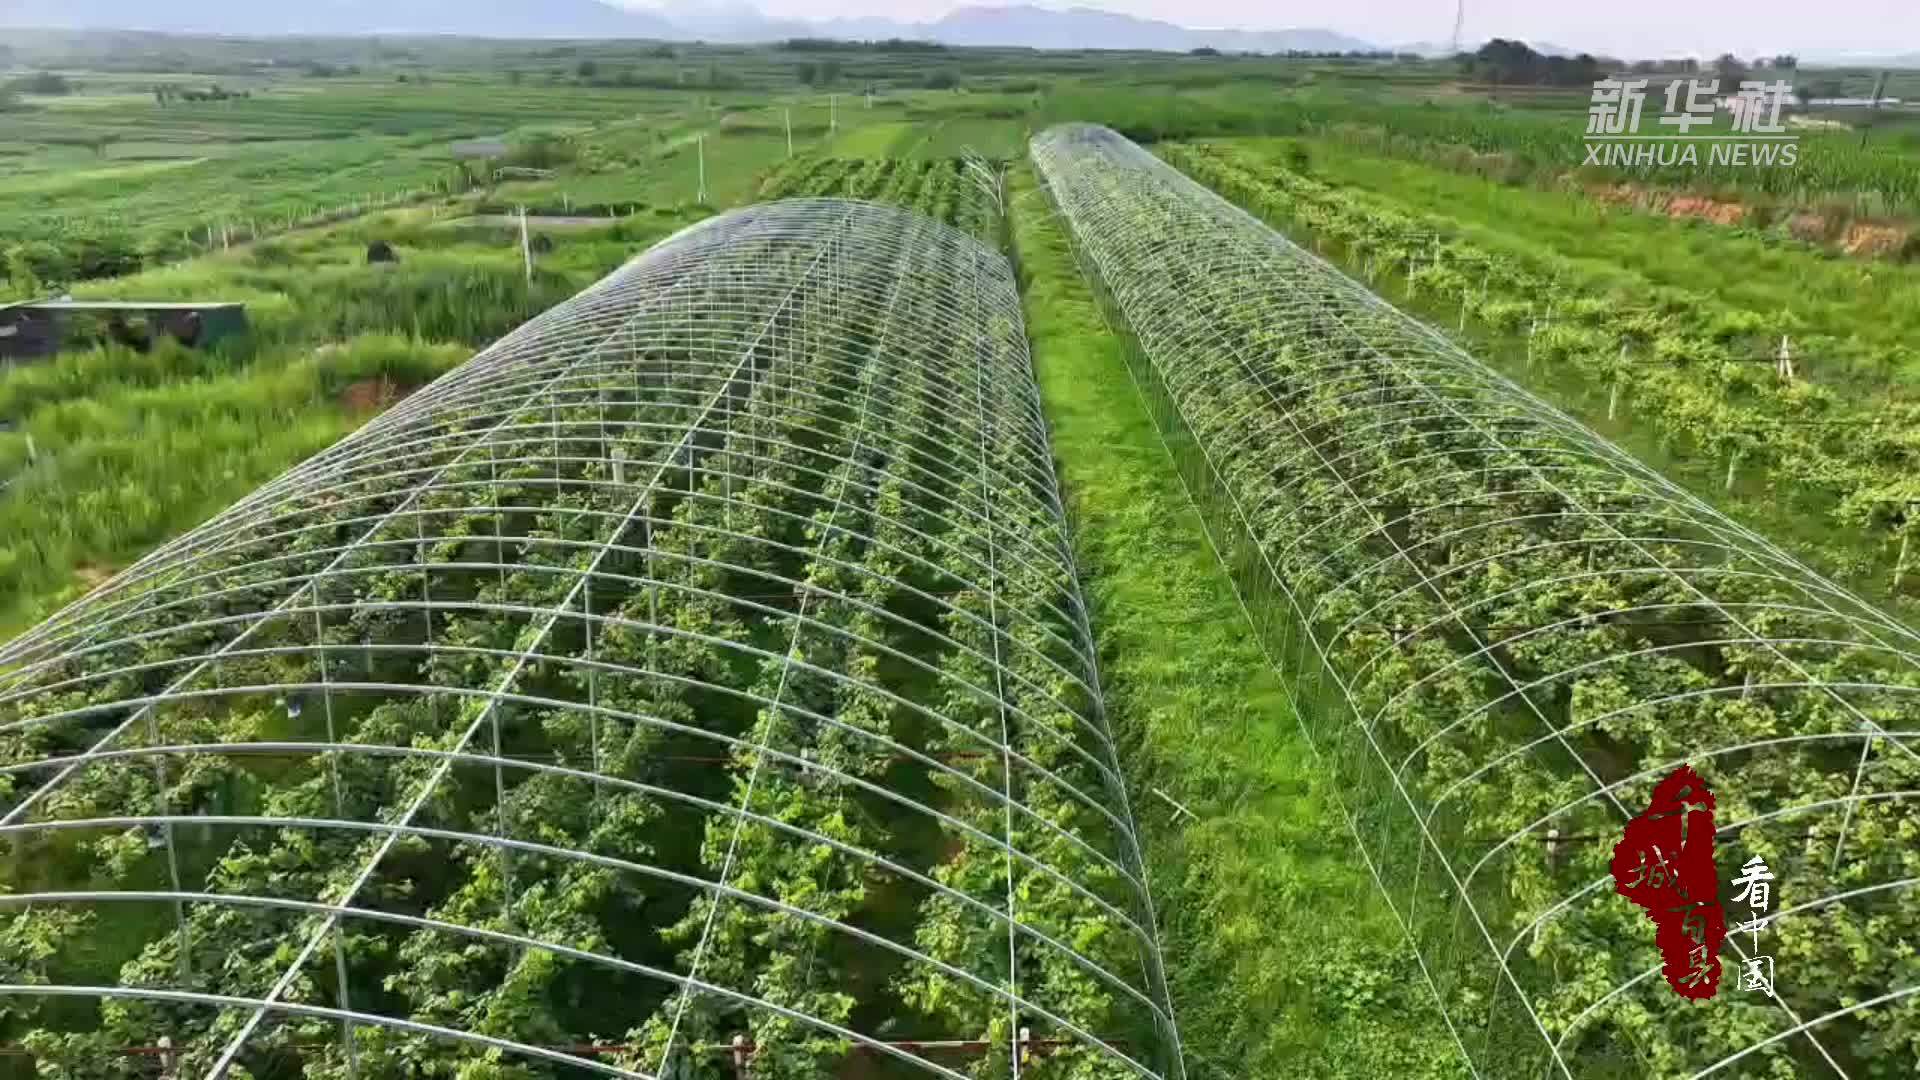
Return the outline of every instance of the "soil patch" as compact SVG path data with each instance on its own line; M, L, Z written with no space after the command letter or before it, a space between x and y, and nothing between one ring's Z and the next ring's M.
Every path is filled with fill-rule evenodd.
M1865 223L1854 223L1847 228L1841 248L1848 254L1875 257L1895 256L1905 249L1912 235L1911 229L1897 225Z
M350 384L341 391L339 401L342 407L351 413L362 414L381 412L410 393L413 388L382 379L363 379Z

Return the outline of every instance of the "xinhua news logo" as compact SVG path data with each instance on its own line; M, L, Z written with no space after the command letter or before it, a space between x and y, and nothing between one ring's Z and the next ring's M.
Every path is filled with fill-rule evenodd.
M1585 164L1630 168L1703 164L1727 167L1790 167L1798 164L1798 136L1788 134L1781 113L1794 95L1790 82L1741 81L1736 92L1722 97L1719 80L1673 80L1665 86L1663 109L1653 130L1641 132L1650 79L1608 79L1595 82L1588 114ZM1723 111L1730 121L1724 128L1715 123Z

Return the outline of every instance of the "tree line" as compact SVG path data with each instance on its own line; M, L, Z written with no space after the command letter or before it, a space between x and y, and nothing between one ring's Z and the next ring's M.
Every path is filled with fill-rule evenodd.
M1790 53L1756 59L1750 64L1731 53L1724 53L1707 65L1694 58L1637 61L1630 64L1619 59L1582 53L1571 56L1542 54L1522 41L1494 38L1474 52L1457 53L1454 60L1464 74L1486 82L1506 85L1589 86L1615 72L1630 71L1636 74L1712 74L1727 89L1755 76L1758 71L1790 71L1798 68L1798 58Z

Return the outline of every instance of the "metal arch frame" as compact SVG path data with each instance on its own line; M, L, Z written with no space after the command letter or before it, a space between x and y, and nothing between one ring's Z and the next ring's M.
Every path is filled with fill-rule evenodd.
M227 1008L252 1008L361 1023L476 1045L631 1080L654 1080L658 1078L537 1046L521 1044L489 1036L374 1013L246 997L154 988L39 983L31 984L0 984L0 996L34 996L51 995L102 998L128 998ZM131 897L181 899L201 895L188 893L106 894L104 898ZM310 906L321 910L362 913L362 909L338 908L318 904ZM57 898L92 899L86 894L52 894ZM278 906L267 903L263 897L260 906Z
M1496 1008L1521 1013L1550 1072L1577 1074L1534 1008L1542 973L1515 971L1453 861L1461 850L1430 830L1439 803L1412 791L1424 750L1495 709L1531 710L1544 734L1520 737L1481 773L1557 744L1593 779L1593 791L1479 853L1479 865L1590 801L1627 816L1619 797L1653 774L1603 782L1566 738L1617 716L1695 698L1764 692L1789 725L1795 702L1816 700L1850 722L1848 731L1701 747L1698 753L1791 752L1802 744L1860 741L1848 795L1778 812L1832 813L1839 825L1832 858L1837 867L1857 806L1892 798L1864 790L1872 746L1885 746L1903 765L1920 759L1907 729L1887 730L1863 710L1867 698L1896 710L1920 690L1920 636L1704 503L1280 235L1109 130L1070 124L1038 135L1030 146L1039 176L1115 326L1134 342L1135 378L1159 423L1180 426L1201 480L1188 484L1213 529L1223 526L1243 568L1229 564L1247 606L1249 589L1281 598L1282 612L1247 610L1295 699L1310 746L1304 683L1326 683L1341 704L1327 730L1386 775L1372 825L1346 812L1362 856L1408 939L1468 1067L1538 1076L1538 1065L1490 1059ZM1709 611L1724 628L1702 644L1751 647L1767 659L1761 682L1650 696L1603 716L1549 720L1530 695L1570 684L1584 672L1662 652L1624 645L1593 660L1534 661L1526 679L1516 679L1498 655L1507 647L1597 621L1593 613L1482 637L1462 614L1571 581L1645 576L1659 589L1622 612ZM1472 1050L1436 979L1436 965L1462 959L1455 945L1424 948L1413 915L1429 857L1451 888L1456 936L1464 918L1484 941L1491 988L1483 1046ZM1492 676L1479 705L1400 757L1386 753L1377 727L1422 684L1464 669ZM1585 549L1589 571L1524 573L1498 596L1450 596L1446 579L1518 556ZM1362 710L1357 680L1410 639L1444 632L1462 641L1448 661L1421 660L1414 685L1369 688L1385 702ZM1355 670L1340 640L1410 597L1427 609ZM1438 537L1422 519L1475 506L1495 473L1520 477L1525 488L1489 490L1541 499L1552 511L1440 518ZM1854 1009L1830 1010L1804 1021L1789 1000L1773 999L1790 1026L1774 1039L1801 1038L1843 1078L1818 1029ZM1466 538L1473 563L1435 562L1432 577L1414 556L1431 544L1447 549ZM1285 495L1320 513L1291 532L1272 511ZM1285 341L1294 354L1282 388L1264 350ZM1324 627L1323 604L1344 594L1343 628ZM1448 501L1434 489L1449 481L1470 485L1476 496ZM1821 678L1819 667L1845 656L1858 674ZM1382 858L1412 865L1395 868L1406 897L1383 876ZM1700 566L1677 564L1673 552L1701 551ZM1257 478L1272 488L1251 503L1244 497ZM1411 814L1411 827L1397 834L1386 822ZM1842 902L1844 890L1830 887L1817 903ZM1537 916L1534 926L1563 912L1559 905ZM1455 779L1448 794L1469 788L1471 777ZM1310 431L1298 419L1312 405Z
M0 774L25 780L0 819L0 836L137 826L161 830L175 874L172 889L16 893L0 904L81 903L117 898L173 904L184 941L186 904L278 905L321 917L285 932L293 959L257 998L131 987L42 987L46 993L146 995L251 1011L206 1076L223 1077L270 1014L302 1013L341 1021L351 1070L353 1024L384 1024L438 1037L443 1029L350 1008L336 930L345 918L397 919L637 972L645 966L539 939L355 906L401 835L617 867L814 925L937 970L1011 1011L1016 1023L1003 1050L1018 1069L1022 1022L1042 1022L1117 1067L1151 1080L1185 1077L1139 847L1111 734L1010 265L969 235L904 211L839 199L800 199L733 212L687 228L192 531L170 542L0 650L0 733L85 732L80 750L0 761ZM438 829L416 819L456 765L506 774L559 776L689 806L739 839L747 822L951 901L967 921L1007 931L1009 970L976 973L931 955L914 942L787 902L771 884L736 887L725 863L707 876L516 838L504 814ZM169 805L167 761L242 759L251 751L422 762L372 819L323 818L216 816ZM752 789L764 767L846 784L1007 860L1005 907L915 870L887 847L849 843L755 810ZM507 706L586 715L595 739L607 719L722 744L744 783L729 801L601 773L598 748L589 771L505 756L499 740ZM182 824L359 832L369 838L326 896L305 900L199 892L179 882L173 832ZM737 732L611 706L575 685L616 674L818 724L953 782L973 810L946 806L814 758L759 725ZM896 737L786 699L786 674L805 670L843 693L867 694L1003 761L997 786ZM326 741L184 741L166 738L160 713L176 706L215 716L266 694L326 701ZM1058 882L1092 916L1116 920L1142 962L1131 978L1014 907L1014 867ZM1072 963L1160 1044L1129 1049L1075 1018L1018 968L1050 953ZM359 742L335 734L334 703L419 700L455 702L433 749ZM595 651L606 627L642 640L683 640L778 671L780 686L673 671ZM887 1052L936 1076L960 1075L917 1054L699 976L705 934L691 959L650 973L679 987L680 1013L694 993L712 993ZM51 795L107 766L153 767L160 806L75 819ZM342 663L468 656L485 686L340 677ZM849 654L882 656L935 688L906 696L886 680L813 664L797 649L801 637L832 636ZM646 617L651 596L666 610L703 599L786 640L739 640ZM329 939L337 952L343 1007L323 1010L285 997ZM427 635L337 641L349 615L424 612ZM510 649L436 640L440 628L479 612L517 631ZM754 482L775 502L757 509L808 541L729 531ZM693 576L701 568L793 593L798 605L776 606ZM1027 805L1020 792L1044 781L1080 811L1069 827ZM999 706L999 734L954 718L941 690ZM582 673L565 690L520 685L534 666ZM872 581L933 613L910 618L868 597ZM954 582L984 598L973 610L907 575ZM516 595L472 596L493 570L520 581ZM467 1041L556 1061L553 1051L479 1035ZM990 667L990 686L945 668L945 655ZM988 808L1004 820L997 834L966 819ZM888 490L924 525L884 510ZM563 522L547 535L502 520ZM454 542L472 546L445 560L424 553ZM816 564L842 577L834 589L813 580ZM1098 892L1079 881L1079 865L1104 878ZM645 572L606 562L646 559ZM832 602L841 622L809 608Z
M1037 399L1029 403L1029 424L1018 431L1019 436L1031 443L1036 452L1036 458L1045 444L1034 440L1044 438L1044 428L1043 419L1038 412ZM1037 461L1031 459L1020 463L1024 466L1026 475L1016 478L1002 478L1014 482L1038 483L1045 479L1050 485L1050 480ZM141 580L140 566L136 566L117 578L101 586L101 592L123 587ZM625 421L604 421L601 426L616 427L639 426L664 428L670 430L680 430L683 425L660 423L638 425ZM391 459L383 456L380 460L366 466L369 471L377 471L382 475L391 475ZM336 474L329 474L313 478L316 484L324 487L337 486L343 481L343 477ZM35 631L16 640L15 644L7 649L5 654L0 654L0 660L6 659L20 648L21 643L31 640L39 631ZM546 381L550 387L566 381L574 371L580 369L585 362L584 357L582 363L574 365L559 377ZM594 434L582 434L570 437L567 441L605 441L604 432ZM229 547L238 547L262 542L262 537L251 537L230 543ZM606 405L616 406L633 402L601 397L595 400ZM510 464L517 461L534 460L550 460L550 455L538 458L502 459L502 464ZM417 441L430 444L436 436L430 430ZM997 314L1018 313L1017 301L1011 306L997 312ZM276 539L286 536L295 535L301 530L292 530L264 539ZM928 497L940 498L922 484L915 484ZM601 367L612 367L618 370L626 370L615 362L601 362ZM908 334L932 333L917 327L911 327ZM1030 538L1016 537L1017 541L1024 546L1031 544ZM845 361L837 357L829 357L829 362L836 362L844 364ZM539 423L525 426L537 429L547 426ZM496 387L482 387L497 393L502 388ZM969 508L958 508L960 513L972 513ZM570 486L581 486L580 481L571 481ZM381 446L382 450L390 450L392 446ZM520 376L531 381L532 376ZM951 499L946 499L948 505L953 505ZM45 626L53 624L51 619L48 624L42 624ZM807 396L818 397L818 395L807 394ZM697 366L700 361L691 362ZM211 554L217 553L219 549L215 549ZM680 281L690 280L682 277ZM423 425L413 425L417 428ZM920 467L915 462L915 468ZM943 513L937 516L947 516ZM737 451L734 456L739 456ZM796 409L796 412L804 411Z
M1413 334L1407 340L1429 355L1404 356L1390 350L1386 354L1398 368L1424 361L1449 376L1470 378L1470 388L1500 391L1506 405L1537 418L1542 425L1568 437L1579 445L1558 449L1595 454L1657 490L1672 493L1681 504L1703 510L1695 499L1614 445L1594 438L1584 427L1493 370L1477 364L1462 368L1458 351L1442 334L1423 324L1414 324L1355 282L1343 279L1336 290L1341 298L1350 298L1387 324L1387 331ZM1239 221L1282 245L1280 255L1298 251L1237 207L1179 175L1173 174L1192 194L1225 217ZM1757 556L1779 559L1815 578L1811 571L1749 530L1709 510L1709 516L1696 523L1703 528L1724 528L1748 540ZM1271 259L1243 252L1240 268L1255 273L1266 272L1290 292L1301 282L1271 271ZM1920 636L1879 611L1861 606L1881 619L1887 629L1920 640ZM1270 305L1281 311L1316 311L1321 305L1317 302L1298 302L1289 307L1283 297ZM1333 363L1354 364L1379 361L1383 354L1377 350ZM1430 380L1419 381L1428 391L1450 388ZM1169 373L1169 385L1174 387L1177 371ZM1161 170L1167 168L1155 159L1148 159ZM1204 248L1209 255L1218 254L1218 248ZM1202 287L1219 287L1211 281Z
M669 296L692 262L684 249L702 233L722 223L717 217L693 224L661 242L647 256L594 285L569 302L541 314L461 368L434 383L434 397L443 402L457 400L467 384L496 371L514 368L517 361L550 352L549 336L558 328L580 326L622 310L630 300L654 291ZM404 429L416 414L429 407L429 397L412 395L333 446L298 464L238 502L220 518L238 524L256 505L284 495L284 488L322 473L333 460L362 448L391 430ZM201 528L166 543L69 606L0 648L0 668L28 653L31 647L90 611L86 606L130 587L145 576L168 568L175 554L217 534ZM751 241L767 241L766 231L750 216L726 222L732 241L745 247ZM631 318L621 318L621 328Z
M1369 738L1371 738L1371 732L1369 732ZM1484 648L1481 649L1482 653L1484 653ZM1398 778L1396 778L1396 782L1398 782ZM1423 849L1423 853L1425 853L1425 849ZM1155 324L1158 325L1158 323ZM1268 568L1271 569L1271 567ZM1314 643L1317 644L1317 642ZM1484 930L1481 931L1484 932Z
M0 768L0 775L11 775L83 758L95 763L160 755L341 754L445 760L467 765L509 768L575 779L672 800L751 821L814 843L831 847L865 863L930 889L1044 944L1099 979L1165 1017L1163 1005L1078 954L1056 938L890 858L809 829L762 814L664 786L519 758L378 744L260 741L237 743L198 743L100 752ZM1002 840L947 815L935 813L940 822L1026 862L1033 857L1016 849L1006 849ZM776 751L768 751L797 772L835 773L810 759ZM72 892L0 893L0 902L57 899ZM220 823L218 819L199 815L175 818L177 822ZM897 795L869 782L859 781L878 795L898 799ZM47 826L0 826L0 836L10 829L27 833ZM902 953L908 959L939 963L914 950ZM495 838L474 834L469 838L486 846L497 843ZM730 747L745 746L744 740L714 736ZM1045 1010L1009 994L1008 1002ZM272 817L251 819L252 825L284 820ZM1145 933L1122 916L1135 933ZM236 894L195 894L212 898ZM651 870L661 869L650 864L634 862ZM316 825L316 819L308 819L301 827ZM685 733L700 733L681 725ZM1032 864L1045 873L1044 864Z
M263 567L346 550L364 551L386 546L400 547L475 539L471 535L450 536L417 532L414 536L309 549L250 561L249 566ZM459 508L410 509L383 514L338 519L334 524L386 523L403 518L427 518L463 512L483 511L488 512L524 511L528 507L501 505L482 502ZM227 587L219 592L239 594L309 576L297 573L281 579L253 580ZM952 605L941 596L916 590L921 597L964 619L984 626L985 621ZM158 605L149 605L132 614L114 616L106 621L108 625L140 616L148 616L187 601L175 600ZM921 567L940 572L938 564L923 555L889 543L893 552ZM899 525L901 530L938 549L950 546L950 542L905 525ZM576 491L616 487L611 480L568 481L563 487ZM734 504L739 502L725 495L698 491L691 494L677 493L684 499ZM584 546L584 542L535 537L518 538L522 545ZM1084 677L1043 654L1035 654L1062 675L1078 682L1087 690ZM1043 623L1035 622L1051 640L1079 654L1080 644L1065 638ZM298 536L307 530L287 530L264 538L229 546L233 550L241 550L260 542ZM171 584L175 587L220 578L223 571L215 568ZM475 486L493 486L491 481L465 481L440 486L435 490L446 491ZM14 673L17 681L19 676L55 661L41 660L22 664ZM330 570L329 576L355 572L378 572L406 564L389 564L350 571ZM767 455L740 451L733 458L756 463L771 460ZM608 511L580 509L569 512L582 517L618 517ZM753 538L752 542L796 552L800 549L765 538ZM651 525L674 525L672 521L649 514L635 516ZM724 475L723 471L698 464L692 470L697 476ZM453 564L446 560L432 560L424 564L417 562L410 564L417 568L447 567ZM780 517L804 519L792 511L770 507L766 512ZM543 478L526 478L520 483L536 487L552 485L554 481ZM686 555L657 553L655 557L695 561ZM770 573L759 574L769 580L793 582L793 579ZM91 651L91 647L69 651L57 659L66 660L76 654ZM631 552L646 550L630 545L615 544L614 549ZM826 476L823 471L793 465L796 471ZM774 483L783 490L804 493L804 489ZM588 461L597 459L566 456L561 461ZM719 531L716 527L681 525L685 528ZM887 543L880 538L862 536L863 540L873 543ZM1073 617L1067 610L1053 609L1062 618ZM537 458L503 459L502 464ZM1022 621L1032 621L1031 614L1022 612ZM951 524L953 520L937 513L933 515ZM202 599L208 594L193 594L189 599ZM841 564L858 573L866 573L851 565ZM0 702L4 702L9 693L0 692ZM968 553L958 552L963 558L972 558Z
M133 635L118 644L159 640L168 634L266 618L369 610L528 613L540 610L526 605L456 601L402 600L343 604L305 604L280 609L271 616L237 615L181 623L163 630ZM597 579L724 601L757 614L791 617L809 626L883 652L907 664L935 673L934 667L885 642L756 600L662 579L603 571L593 575ZM739 642L636 619L603 614L568 616L582 623L646 630L650 633L689 638L743 654L763 657L770 654ZM120 666L111 672L60 680L34 689L0 694L0 704L35 693L78 688L109 677L211 660L216 654L185 654L162 660ZM494 563L446 560L427 563L407 563L331 572L329 579L339 580L403 569L471 570L496 568ZM1048 779L1089 809L1122 828L1119 818L1084 791L1022 754L1014 754L1023 767ZM1090 752L1034 720L1024 709L1009 707L1033 730L1058 741L1115 784L1120 776L1108 763L1097 760ZM98 706L38 715L22 720L0 723L0 733L38 726L99 711ZM955 727L946 716L898 695L884 694L898 704L987 745L996 745L978 733ZM655 559L712 567L728 567L721 561L652 551ZM836 598L849 606L906 625L898 616L851 597ZM216 655L230 659L250 655L309 651L307 646L264 650L228 650ZM422 644L409 646L377 646L382 649L411 648L431 654L467 651L459 647ZM521 569L538 574L584 576L567 567L530 566ZM850 681L841 673L796 661L799 666L835 681ZM930 633L926 636L955 649L980 655L977 651L944 635ZM795 586L800 591L812 590L806 583L773 575L752 574ZM592 667L581 658L545 658L572 667ZM258 687L262 689L309 689L306 684L283 683ZM990 698L988 689L955 678L961 686ZM647 550L615 544L614 550L636 554ZM1075 674L1062 670L1060 674L1091 692ZM215 590L210 597L251 590ZM1029 689L1039 689L1029 677L1018 680ZM391 542L410 547L420 542L409 539ZM594 547L583 542L568 542L560 546ZM299 575L267 584L304 580ZM99 651L100 647L90 647L75 656ZM865 738L879 738L869 733L851 732ZM915 595L930 600L923 592L909 589ZM425 543L450 538L427 537ZM168 606L194 602L194 597ZM773 545L792 552L786 545Z

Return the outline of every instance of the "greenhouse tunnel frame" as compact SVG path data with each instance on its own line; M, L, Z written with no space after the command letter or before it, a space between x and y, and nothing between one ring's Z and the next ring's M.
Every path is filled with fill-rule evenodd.
M168 1053L216 1078L240 1064L315 1055L346 1076L405 1052L456 1045L606 1076L732 1075L741 1057L787 1052L745 1030L788 1032L808 1062L868 1051L936 1076L965 1076L925 1047L945 1042L1004 1055L1013 1074L1063 1054L1094 1058L1105 1076L1184 1077L1141 853L1111 733L1009 262L964 233L904 210L838 199L796 199L733 211L687 227L0 649L0 722L13 789L0 828L17 850L56 848L61 834L117 842L147 888L26 890L0 898L0 913L155 905L169 914L139 953L147 983L91 986L29 980L0 988L6 998L128 1000L162 1030L201 1017ZM457 938L504 953L514 974L531 951L656 983L657 1002L629 1048L555 1045L388 1007L421 990L358 986L362 924ZM811 927L847 968L886 959L879 999L948 1001L953 1029L906 1040L856 1028L851 1008L799 990L788 1005L756 992L778 950L734 977L702 976L742 921L772 937ZM513 871L529 860L597 884L634 877L685 893L671 962L630 960L605 940L569 944L518 926L554 898ZM824 891L891 888L999 947L999 971L940 954L940 927L906 934L852 900L824 913L732 877L743 844L755 852L818 854ZM222 852L351 841L346 877L307 870L308 896L192 887L209 856L186 837L231 829ZM605 851L593 834L554 841L517 799L586 797L600 829L687 812L706 839L691 861ZM197 949L230 909L276 913L296 956L245 994L207 986ZM436 848L469 877L440 901L500 901L486 919L406 908L406 874ZM994 872L972 886L931 852L855 819L879 805ZM1041 984L1080 977L1108 1003L1099 1016L1075 1016ZM618 775L614 733L678 769ZM248 771L275 758L309 761L305 790ZM220 811L236 775L266 802L253 814ZM343 776L391 790L350 815ZM1108 925L1095 948L1070 946L1071 930ZM731 1024L694 1054L692 1024ZM1017 888L1060 910L1023 911ZM114 768L130 779L118 793L99 786ZM391 741L357 738L376 721Z
M1711 507L1147 150L1098 125L1066 124L1036 134L1029 148L1041 186L1111 326L1126 341L1129 371L1288 694L1313 754L1330 775L1360 857L1400 926L1463 1060L1476 1076L1608 1075L1605 1039L1609 1007L1659 1008L1634 993L1667 995L1645 919L1614 893L1603 864L1562 895L1497 905L1470 892L1490 863L1511 868L1523 843L1546 855L1549 876L1610 847L1620 825L1576 825L1582 805L1605 798L1623 818L1664 773L1690 761L1707 765L1839 748L1830 772L1838 797L1797 796L1755 806L1723 789L1719 843L1737 845L1787 819L1814 818L1812 831L1766 838L1807 843L1780 879L1792 888L1818 873L1817 898L1781 904L1770 919L1793 929L1819 918L1915 918L1917 877L1892 868L1865 886L1833 879L1852 833L1900 827L1920 789L1913 730L1885 725L1920 708L1920 636ZM1419 517L1462 508L1415 503L1421 481L1380 490L1338 467L1424 465L1441 482L1474 475L1435 464L1474 453L1542 482L1518 495L1566 501L1538 518L1609 527L1614 518L1665 525L1651 536L1607 539L1646 558L1593 568L1611 549L1582 534L1445 564L1445 572L1509 570L1511 594L1612 577L1652 579L1691 598L1572 612L1495 638L1462 616L1489 604L1457 605L1432 580L1394 583L1383 600L1358 588L1398 560L1426 579L1393 531L1430 546ZM1783 1019L1716 1043L1681 1013L1655 1035L1685 1061L1661 1061L1662 1075L1705 1076L1766 1062L1790 1042L1829 1076L1898 1075L1898 1063L1861 1064L1862 1051L1823 1044L1821 1027L1887 1007L1915 1008L1920 985L1837 990L1795 985L1788 972L1758 1010ZM1562 728L1547 718L1535 695L1620 663L1660 665L1691 650L1747 648L1775 658L1797 677L1696 686L1635 700ZM1777 736L1714 742L1655 732L1657 752L1598 776L1592 751L1568 738L1647 709L1782 695L1788 728ZM1470 852L1456 875L1444 831L1465 799L1556 748L1563 768L1590 775L1587 794L1548 801ZM1516 681L1502 653L1698 606L1734 628L1721 636L1635 646ZM1558 980L1524 963L1546 935L1578 922L1619 933L1604 945L1615 958L1588 1001L1555 1002ZM1513 740L1434 798L1419 785L1434 752L1517 701L1549 730ZM1474 664L1508 689L1465 696L1439 730L1387 753L1396 705ZM1591 511L1544 478L1563 470L1576 480L1603 476L1623 505ZM1526 559L1560 544L1589 552L1586 570L1529 579ZM1340 648L1371 633L1367 669L1397 663L1398 682L1369 687ZM1510 529L1536 515L1495 511L1438 533L1451 542L1480 530ZM1397 623L1393 607L1426 588L1441 599L1429 622ZM1710 550L1734 565L1663 562L1653 548ZM1779 592L1744 605L1725 598L1723 580ZM1426 635L1438 655L1424 669L1406 661ZM1462 1014L1460 987L1473 976L1483 1002ZM1382 521L1371 507L1407 498L1402 517ZM1813 1011L1795 1007L1816 994L1850 997ZM1901 1016L1893 1016L1879 1046L1898 1045ZM1836 731L1819 728L1829 707L1846 715ZM1741 996L1729 973L1718 1003ZM1821 675L1851 665L1865 670L1849 679ZM1743 941L1730 931L1723 944L1744 959ZM1310 437L1316 407L1332 419ZM1382 551L1339 561L1370 542ZM1536 1006L1560 1007L1547 1025ZM1264 481L1265 502L1244 501Z

